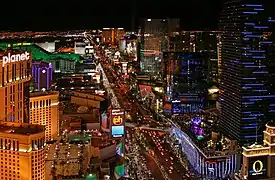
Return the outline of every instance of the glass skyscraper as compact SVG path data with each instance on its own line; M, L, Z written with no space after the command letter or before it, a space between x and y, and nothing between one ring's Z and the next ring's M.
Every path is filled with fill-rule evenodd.
M263 4L256 4L255 1L247 0L232 0L225 3L220 21L220 26L222 33L222 44L221 51L222 55L220 95L221 111L221 126L223 131L228 135L237 140L242 144L251 143L255 142L256 140L261 141L263 136L264 125L270 120L274 120L275 110L275 94L274 88L275 78L274 73L275 69L272 48L273 42L271 41L270 25L273 21L265 15L266 12Z
M193 52L192 53L184 52L164 52L163 56L164 60L163 73L165 87L164 104L164 112L174 114L194 113L198 112L203 108L207 91L206 81L207 75L207 58L208 58L206 54Z

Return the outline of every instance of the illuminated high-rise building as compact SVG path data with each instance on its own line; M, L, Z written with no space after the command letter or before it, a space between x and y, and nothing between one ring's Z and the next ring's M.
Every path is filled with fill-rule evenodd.
M177 31L180 22L179 19L142 19L140 23L139 35L138 42L139 43L138 48L138 60L140 63L140 68L141 72L150 75L159 75L161 74L160 70L161 70L159 67L161 63L161 52L163 51L167 51L169 42L168 41L168 35L176 31Z
M1 54L0 55L1 60L2 68L0 68L0 97L2 97L2 103L0 103L0 121L17 122L28 122L28 111L25 109L28 109L28 102L29 84L31 77L31 57L30 53L22 51L16 50L8 50Z
M164 89L165 93L163 102L164 104L164 112L171 114L198 113L204 106L207 89L206 83L207 75L207 56L201 53L170 52L166 52L163 56L164 56L164 67L163 71L164 85Z
M35 92L30 94L30 98L29 111L30 121L28 121L32 124L44 125L46 129L45 130L45 137L46 141L49 141L56 137L59 133L59 93L55 91L53 92Z
M1 121L0 124L0 179L25 180L45 180L45 151L44 147L45 143L45 132L43 126L33 125L22 123L5 122Z
M271 48L274 42L270 41L269 24L275 20L268 19L265 15L264 5L259 0L258 2L249 0L245 1L239 0L231 1L229 0L225 2L221 18L220 25L222 31L221 62L221 82L220 86L221 94L220 98L221 110L221 126L223 131L229 136L236 139L241 143L250 143L256 140L262 140L264 127L267 122L275 117L275 91L274 86L275 78L274 73L275 67L271 52Z
M23 122L29 122L29 108L29 84L31 77L31 57L28 52L11 50L10 49L1 54L2 64L0 80L1 84L0 89L0 95L4 101L0 106L0 179L25 180L45 180L45 151L44 147L45 141L45 131L44 126L34 125Z
M125 36L125 32L123 28L103 28L102 33L102 38L103 42L108 43L113 45L114 44L119 44L120 39L121 39Z
M52 74L53 72L51 63L50 63L43 61L33 61L32 64L32 75L34 82L36 86L36 88L35 89L39 91L42 90L49 90L49 89L51 85L52 78Z

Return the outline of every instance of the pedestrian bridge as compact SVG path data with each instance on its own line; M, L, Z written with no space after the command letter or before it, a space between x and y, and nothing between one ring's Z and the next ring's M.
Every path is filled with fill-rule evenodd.
M137 128L142 129L156 131L169 132L169 129L159 128L153 128L146 126L136 126L136 124L127 122L126 121L125 126L128 127Z

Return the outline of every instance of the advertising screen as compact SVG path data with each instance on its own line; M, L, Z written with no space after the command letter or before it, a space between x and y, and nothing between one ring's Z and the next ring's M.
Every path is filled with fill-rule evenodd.
M106 112L103 112L101 115L101 127L103 131L108 131L109 130L108 123L108 118Z
M263 178L267 176L267 156L260 156L256 157L250 157L249 160L249 170L248 168L249 179L254 179Z
M142 98L146 97L151 94L152 90L152 86L143 85L139 85L139 87L140 93Z
M124 131L125 117L125 113L123 109L112 109L110 113L111 130L111 133L112 137L121 137L124 135L125 129Z

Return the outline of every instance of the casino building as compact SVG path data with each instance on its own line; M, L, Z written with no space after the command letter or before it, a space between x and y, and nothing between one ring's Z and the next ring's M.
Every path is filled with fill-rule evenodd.
M262 179L275 178L275 123L273 122L269 122L271 123L266 124L266 129L264 132L264 136L263 145L258 144L254 144L250 146L246 147L243 147L243 165L241 171L241 177L237 178L238 180L242 177L244 177L250 179Z
M2 97L2 103L0 103L0 121L2 120L12 122L22 122L22 120L27 123L28 119L28 111L25 110L24 107L27 108L28 100L29 87L29 83L31 78L31 74L30 70L31 66L31 57L30 53L22 51L16 50L8 50L0 54L0 59L2 59L2 68L0 68L0 97Z
M52 74L53 72L51 63L50 63L43 61L36 61L32 62L32 75L34 79L35 85L36 83L36 90L40 91L41 90L49 90L49 89L51 85L52 78Z
M42 126L18 123L6 122L0 121L0 175L1 179L24 180L45 180L45 151L44 147L45 137L44 127Z
M45 137L46 141L50 141L51 140L59 134L59 93L55 91L51 91L53 92L35 92L30 94L29 112L30 122L31 124L44 125L46 128L45 133Z
M2 68L0 68L1 75L0 78L1 85L0 86L0 97L3 97L2 103L0 103L0 175L1 179L24 180L45 180L45 131L43 126L28 124L29 120L28 111L29 113L29 82L31 78L30 68L31 64L31 55L27 52L15 50L8 50L0 54L2 61Z

